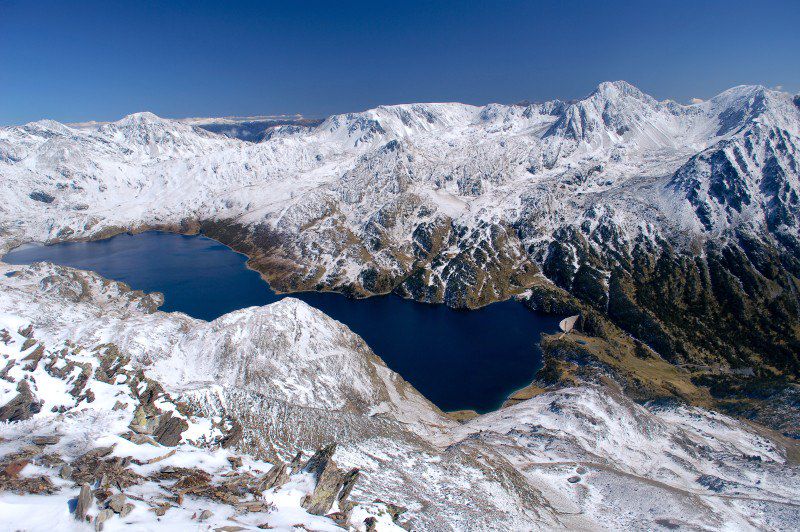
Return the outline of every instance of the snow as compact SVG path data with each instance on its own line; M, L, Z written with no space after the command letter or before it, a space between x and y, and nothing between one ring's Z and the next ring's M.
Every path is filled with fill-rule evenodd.
M60 434L62 439L48 450L70 459L98 446L113 446L112 456L135 458L143 463L130 468L146 476L167 466L200 468L219 480L225 477L233 451L213 445L222 435L218 425L227 416L237 417L262 449L274 445L287 458L337 434L336 462L343 468L358 467L362 472L352 496L358 502L349 520L358 531L367 517L375 517L380 530L397 529L383 500L408 508L402 516L419 529L437 528L443 522L448 529L586 528L652 528L654 521L680 516L686 526L790 528L800 521L794 501L800 489L796 467L788 461L785 448L765 433L723 415L688 406L636 405L615 389L585 385L552 391L461 425L451 421L376 358L357 336L335 321L291 297L271 305L240 310L208 323L177 313L152 312L137 302L146 296L90 273L44 264L16 268L0 266L0 329L8 332L8 343L0 343L0 358L19 361L36 347L19 350L26 338L20 333L31 324L33 337L44 344L46 357L56 356L61 368L69 360L97 366L99 349L112 339L120 352L130 357L129 369L141 368L171 394L157 399L159 408L185 418L190 426L177 448L137 444L121 437L131 420L136 399L122 378L110 384L91 379L88 385L97 397L91 404L63 391L70 384L47 373L44 358L34 371L15 365L9 373L16 380L27 378L43 408L34 418L0 426L0 458L29 444L32 435ZM305 513L299 502L314 486L309 476L301 473L280 489L262 496L276 507L268 513L238 514L225 504L189 497L158 520L145 501L160 500L163 490L152 479L125 491L137 507L126 519L112 518L106 525L110 531L124 523L147 530L165 526L194 529L232 524L254 526L264 522L283 530L297 523L319 530L336 530L331 520ZM66 508L79 487L58 478L54 469L34 461L23 470L23 475L50 474L60 490L51 495L0 494L0 507L17 527L38 530L50 525L79 530ZM245 452L240 470L264 473L273 467L271 461ZM196 407L190 418L176 411L178 399ZM751 516L753 505L761 505L772 518ZM4 398L17 385L0 378ZM202 524L194 518L206 509L214 516ZM81 297L71 296L68 287L81 287ZM58 404L68 408L62 415L51 411ZM699 481L705 478L718 488L715 492ZM565 480L575 474L581 479L573 484ZM113 411L117 400L129 406Z
M248 436L242 468L267 472L274 462L337 440L336 462L342 467L361 468L350 525L360 531L367 516L376 518L380 529L396 529L386 503L407 507L402 517L415 529L652 529L663 524L716 529L797 529L798 474L783 445L771 435L720 414L683 406L637 405L613 389L584 384L550 392L460 425L450 420L372 353L366 344L343 325L291 297L269 306L241 309L211 322L150 310L159 300L93 274L44 264L16 268L0 263L0 330L6 330L11 342L0 344L1 362L18 361L0 383L0 405L16 395L16 383L26 378L43 409L30 420L0 425L0 458L17 451L34 435L62 434L53 450L72 458L93 447L115 444L113 454L146 461L164 456L169 449L121 439L133 416L133 393L122 380L89 382L96 399L89 403L68 393L79 368L61 379L43 369L26 370L20 360L42 345L59 369L70 361L98 368L98 349L111 342L170 394L157 404L190 424L174 454L155 464L131 466L142 475L167 465L199 467L218 478L228 470L232 452L218 447L224 419L239 418ZM48 120L0 130L0 251L25 243L96 237L107 232L195 220L234 221L250 228L265 226L286 237L281 245L324 271L331 283L353 281L369 266L400 273L415 230L423 223L440 223L454 234L430 268L433 280L445 277L449 260L491 240L493 227L526 227L518 246L505 251L512 261L541 260L556 230L587 224L590 232L618 228L622 243L667 236L677 243L716 237L743 224L765 230L775 205L793 208L789 196L800 191L796 169L800 132L800 111L788 95L759 87L735 87L707 101L687 106L657 101L625 82L610 82L580 101L522 105L407 104L330 117L315 128L284 128L257 145L215 135L185 122L139 112L116 122L73 128ZM77 486L56 478L60 490L51 495L0 494L0 512L14 528L81 530L68 511L68 501L77 495ZM141 500L127 519L136 529L212 529L238 518L227 505L189 498L158 520ZM240 525L288 528L297 523L319 530L336 529L332 520L307 514L298 503L309 490L309 480L297 474L283 489L263 496L277 508ZM738 212L713 192L709 166L722 155L740 167L735 179L752 201ZM378 235L384 245L368 258L339 244L344 233L363 243ZM765 189L763 173L769 162L787 177L776 194ZM153 481L130 491L147 501L164 494ZM32 462L22 474L56 474L51 468ZM187 417L178 411L177 400L192 405L198 414ZM28 324L37 343L20 352ZM205 508L215 515L206 523L191 518ZM106 531L122 527L122 518L106 523ZM117 400L130 405L114 411Z
M540 249L557 229L565 225L580 226L595 205L605 205L610 220L628 242L640 236L643 224L655 228L649 238L676 234L703 236L707 230L687 200L687 187L670 185L670 177L695 155L725 142L740 142L754 128L783 131L796 146L800 135L800 111L787 94L751 86L735 87L703 103L687 106L657 101L625 82L603 83L585 99L568 104L553 102L523 106L490 105L481 107L450 103L385 106L359 113L331 116L319 126L254 144L209 133L183 121L163 119L145 112L95 127L78 129L47 121L0 129L0 171L6 177L0 185L0 224L5 230L0 246L62 238L90 237L111 227L132 228L144 225L175 224L187 219L235 220L249 226L264 224L292 236L287 245L342 283L355 280L366 266L332 241L345 230L365 240L370 221L378 210L402 209L403 218L383 236L388 248L402 250L419 224L441 215L470 230L484 223L534 224L523 246ZM766 160L759 156L747 168L752 211L735 223L762 223L770 199L759 187L758 171ZM402 268L391 255L374 255L373 262L390 272ZM722 205L711 221L715 232L731 227ZM51 204L31 199L32 192L43 192L55 198ZM796 174L786 162L791 187L798 193ZM768 142L766 132L757 141Z

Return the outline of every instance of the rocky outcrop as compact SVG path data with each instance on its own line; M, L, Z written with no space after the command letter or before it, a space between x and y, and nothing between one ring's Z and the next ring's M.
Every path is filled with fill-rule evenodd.
M27 381L24 380L19 382L16 388L18 395L13 398L0 408L0 421L17 421L29 419L41 410L41 406L33 394Z
M347 499L359 476L359 470L354 468L346 472L339 469L333 460L333 455L336 448L335 443L318 450L309 460L302 471L312 476L315 483L314 491L303 500L302 506L312 514L323 515L327 514L335 503L341 513L349 513L350 508L347 503Z

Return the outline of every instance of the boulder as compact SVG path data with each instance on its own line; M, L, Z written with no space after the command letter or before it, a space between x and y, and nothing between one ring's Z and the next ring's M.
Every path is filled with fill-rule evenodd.
M274 488L279 488L289 481L288 465L284 463L280 463L273 466L261 479L259 485L260 491L265 491Z
M232 427L222 439L221 444L222 448L229 448L239 443L243 436L243 430L241 426L238 422L234 421Z
M0 408L0 421L11 422L30 419L35 414L41 411L41 404L34 396L27 381L23 380L18 383L17 388L18 395L13 398L7 403Z
M164 446L176 446L181 440L181 434L188 429L188 423L181 418L173 417L171 411L160 417L158 426L153 434L155 441Z
M107 504L108 504L108 508L118 514L122 512L125 506L126 502L126 498L124 494L121 493L113 495L109 500Z
M88 483L84 483L81 488L77 499L74 516L76 520L82 521L86 520L86 515L92 503L93 497L92 491Z
M47 436L34 436L31 441L36 445L40 446L53 445L57 444L60 440L60 435L49 435Z
M94 525L95 523L95 531L102 531L104 526L104 522L113 517L114 513L111 509L104 509L99 512L95 518Z
M345 473L340 470L332 458L337 444L331 444L317 451L309 460L302 471L315 477L316 483L314 491L303 499L302 506L310 513L317 515L324 515L329 512L335 501L343 508L347 499L360 474L358 469L353 469Z

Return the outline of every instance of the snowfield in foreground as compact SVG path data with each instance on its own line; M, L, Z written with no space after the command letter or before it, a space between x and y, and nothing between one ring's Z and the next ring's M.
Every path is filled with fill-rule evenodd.
M207 323L179 314L158 312L159 296L144 294L87 272L44 264L16 268L0 263L0 511L3 530L151 529L240 530L267 528L286 530L389 530L403 527L421 530L629 529L688 528L785 530L800 527L800 471L778 436L719 414L674 403L636 405L613 386L581 384L547 393L463 424L451 421L373 354L361 339L342 325L296 299L241 310Z

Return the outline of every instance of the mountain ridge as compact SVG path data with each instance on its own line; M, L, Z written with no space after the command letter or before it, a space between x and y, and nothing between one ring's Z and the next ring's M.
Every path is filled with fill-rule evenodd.
M151 228L204 233L248 255L250 262L277 290L337 290L358 298L391 292L421 301L473 308L516 296L536 307L591 314L592 332L614 342L639 342L672 364L717 368L685 377L724 396L743 397L727 372L753 367L753 385L795 382L800 366L798 263L800 110L791 95L756 86L736 86L705 102L689 105L659 102L625 82L607 82L579 101L527 105L406 104L332 116L317 125L279 125L261 142L253 143L198 130L189 125L143 113L93 129L75 129L49 122L0 129L0 225L2 249L27 241L84 240Z

